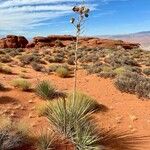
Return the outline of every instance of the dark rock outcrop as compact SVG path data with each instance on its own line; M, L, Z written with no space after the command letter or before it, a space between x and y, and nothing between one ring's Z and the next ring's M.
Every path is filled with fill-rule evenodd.
M25 48L28 43L28 40L23 36L8 35L6 36L8 37L0 39L0 48Z

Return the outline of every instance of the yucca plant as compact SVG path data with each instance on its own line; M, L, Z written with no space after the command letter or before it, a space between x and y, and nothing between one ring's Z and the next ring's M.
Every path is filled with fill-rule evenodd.
M55 88L49 81L44 80L42 81L36 85L35 92L36 90L37 95L38 95L42 98L46 100L49 100L54 97L56 91Z
M73 95L72 94L68 96L68 97L66 100L66 107L64 110L64 100L62 99L60 99L54 102L50 102L47 107L47 117L51 124L56 128L58 132L62 134L72 142L77 149L82 145L82 147L92 147L92 144L94 148L94 145L95 141L99 140L93 135L93 128L87 128L86 124L87 125L92 124L91 119L92 119L91 114L95 112L98 108L98 103L89 97L85 95L80 93L81 94L78 93L75 101L72 99ZM77 140L81 137L83 141ZM77 143L80 141L82 143ZM87 136L84 135L87 134ZM81 133L83 132L84 134Z
M96 128L95 127L94 125L93 127L93 122L88 122L86 121L85 123L76 125L75 127L76 127L74 132L72 132L73 134L71 140L75 145L76 149L77 150L101 150L101 145L99 143L100 138Z
M80 36L83 31L82 32L83 28L83 25L85 21L85 20L89 15L89 13L90 9L85 6L85 2L86 1L82 0L82 5L80 6L74 6L72 10L74 10L72 11L78 15L78 17L76 18L71 18L70 23L73 24L74 28L75 26L76 34L76 42L75 42L76 44L74 52L75 56L75 61L74 59L75 64L74 73L74 91L73 95L74 93L73 98L75 101L76 97L77 81L77 77L78 61L78 56L79 40Z

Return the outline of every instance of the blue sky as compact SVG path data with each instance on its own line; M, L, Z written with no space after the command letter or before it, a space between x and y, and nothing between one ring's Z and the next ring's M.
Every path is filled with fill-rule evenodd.
M69 24L69 19L74 16L71 9L74 4L79 4L82 0L0 0L0 35L13 34L19 35L24 35L28 37L37 36L37 35L46 36L52 34L74 34L74 29L70 23ZM87 5L89 6L91 10L89 19L86 22L84 35L105 35L124 34L143 31L150 31L150 0L86 0Z

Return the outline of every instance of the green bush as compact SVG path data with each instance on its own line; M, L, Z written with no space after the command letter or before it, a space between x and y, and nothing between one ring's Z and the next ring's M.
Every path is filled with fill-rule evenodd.
M31 90L31 83L26 80L19 78L14 80L13 79L13 83L12 81L14 87L21 89L23 91L27 91Z
M115 85L120 91L124 92L137 94L140 97L145 97L150 98L150 79L148 78L143 77L136 73L131 72L127 72L122 75L117 77L116 82L115 80Z
M56 69L56 74L60 77L65 78L69 76L69 72L68 68L61 66Z
M12 74L12 72L11 68L8 67L3 65L4 64L0 64L0 72L6 74Z
M148 76L150 75L150 68L145 68L143 71L144 74Z
M120 68L116 68L114 71L114 73L118 74L116 75L121 75L126 72L126 68L124 67L118 67Z
M37 84L35 89L37 94L38 95L42 98L48 100L54 98L56 91L53 85L48 81L44 81L46 80L42 81L41 82Z

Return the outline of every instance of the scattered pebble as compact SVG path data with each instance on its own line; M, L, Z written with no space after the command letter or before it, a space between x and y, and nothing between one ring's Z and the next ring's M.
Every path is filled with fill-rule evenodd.
M133 121L139 120L138 119L136 116L132 115L130 115L130 119Z

